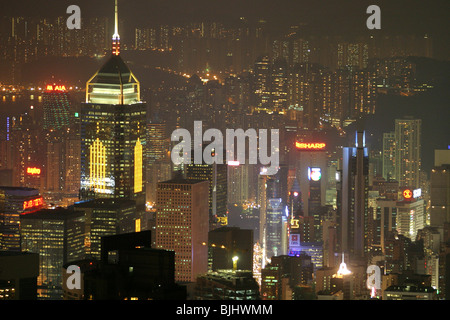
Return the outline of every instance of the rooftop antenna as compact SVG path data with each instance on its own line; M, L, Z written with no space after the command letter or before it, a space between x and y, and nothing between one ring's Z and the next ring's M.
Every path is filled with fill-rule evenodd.
M115 20L114 33L112 39L112 51L113 55L119 55L120 51L120 37L118 31L118 0L115 0Z

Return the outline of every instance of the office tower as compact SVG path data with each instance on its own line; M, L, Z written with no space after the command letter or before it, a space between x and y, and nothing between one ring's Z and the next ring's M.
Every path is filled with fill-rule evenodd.
M254 68L254 92L256 95L258 100L257 103L257 108L262 110L266 110L270 107L271 99L271 64L270 60L268 56L261 56L256 62Z
M166 132L166 124L156 119L147 124L147 144L146 151L147 149L146 160L147 165L146 168L146 179L147 185L146 200L153 203L156 201L156 191L158 182L170 179L172 175L172 164L170 160L168 147L170 144Z
M84 245L84 215L79 212L73 212L68 209L58 208L60 209L44 209L34 212L21 215L20 221L21 225L21 243L23 251L35 253L39 254L38 298L44 300L58 300L62 298L62 286L61 267L72 257L77 257Z
M204 180L209 182L209 218L210 228L212 229L216 227L226 225L227 223L227 212L228 190L228 166L226 163L220 164L215 163L211 164L207 164L203 162L202 164L191 163L186 165L185 172L186 179L191 180ZM194 157L192 157L193 161L194 163Z
M235 204L239 205L243 204L249 200L249 188L250 190L249 181L249 172L252 168L252 165L244 164L240 164L237 162L228 162L228 188L227 186L228 193L228 204Z
M206 274L199 275L196 280L194 292L194 299L197 300L260 300L259 286L253 276L252 272L245 271L223 270L219 270L214 272L210 272Z
M105 237L102 240L101 260L97 261L83 260L72 263L80 267L82 274L82 289L76 291L68 288L64 283L65 299L108 300L165 300L169 299L186 300L186 289L176 284L174 280L174 252L165 250L151 249L151 238L150 231L131 233ZM69 265L65 265L63 271L67 269Z
M263 245L264 255L266 259L270 259L273 256L282 255L288 252L282 252L284 238L283 233L283 217L286 213L287 199L288 195L287 186L287 176L288 172L287 167L281 166L277 173L273 175L269 175L265 177L265 184L264 189L266 202L264 208L264 215L260 217L263 230Z
M63 191L66 198L73 199L78 198L80 187L80 178L79 180L81 170L80 163L81 142L78 130L69 130L67 138L65 140L65 157L64 162L65 166L64 179L64 187Z
M107 199L101 198L92 200L78 202L71 206L74 211L84 213L84 250L83 255L78 259L88 258L99 259L101 252L101 238L107 236L131 232L135 231L136 221L140 218L136 208L136 202L132 200L120 198L115 198Z
M430 205L430 225L436 227L443 227L445 223L450 223L450 150L435 150L435 160L434 165L431 171L430 182L431 180Z
M293 289L299 285L306 285L310 284L313 278L313 265L311 261L311 257L304 253L302 253L297 256L292 256L282 255L272 257L271 261L261 272L261 298L264 300L292 300Z
M208 236L209 240L209 258L211 261L211 266L210 270L215 271L222 269L233 269L235 266L237 270L253 270L253 230L243 229L235 227L221 227L209 232Z
M325 205L327 184L327 167L328 169L327 159L326 144L322 142L303 139L300 141L296 141L295 145L296 151L296 176L298 180L301 194L301 199L303 206L303 210L305 217L310 216L317 216L319 207Z
M12 154L11 161L13 173L13 186L22 186L26 187L26 176L28 167L36 167L39 162L40 164L40 156L36 148L39 144L39 138L38 131L40 130L29 113L25 113L17 117L12 117L11 122L11 127L10 140L12 148L11 147Z
M399 183L400 187L417 188L420 186L420 179L419 181L421 166L421 119L404 118L406 119L395 119L395 144L396 148L395 157L395 175L396 179Z
M0 274L0 300L37 300L37 278L39 274L39 255L35 253L19 252L14 252L0 251L0 270L3 270Z
M147 151L147 155L148 167L159 160L163 159L167 157L169 138L167 137L166 130L166 124L156 121L151 121L147 126L147 144L148 146Z
M266 213L265 228L265 238L264 249L266 253L266 257L269 259L273 256L284 254L282 251L283 237L282 226L283 228L282 218L285 211L282 205L281 198L268 198L267 201Z
M403 197L396 203L397 209L397 215L396 220L397 230L399 234L409 238L415 242L417 233L419 230L424 228L426 224L426 220L424 200L419 197L414 198L413 194L413 190L409 189L402 189L402 193Z
M286 113L288 105L287 106L288 83L288 67L286 59L281 58L274 61L271 67L270 83L271 101L269 111L282 114Z
M30 188L12 187L0 187L0 208L2 208L0 215L0 249L8 251L21 251L20 220L20 216L23 214L32 212L41 209L44 205L43 199L38 190Z
M94 194L98 197L123 197L138 200L138 206L144 208L145 194L145 164L144 157L146 153L146 105L141 100L139 82L120 56L120 37L118 33L118 24L117 5L116 3L115 28L112 44L112 54L105 63L89 80L86 85L86 100L82 105L80 116L81 120L81 198L89 198Z
M64 85L48 84L42 96L43 102L43 109L44 113L43 122L43 129L46 130L50 129L57 130L64 128L69 126L71 111L70 113L71 104L69 94L65 86Z
M315 285L316 290L315 290L319 300L321 299L320 295L323 295L327 293L331 293L331 279L336 273L339 267L337 266L330 266L328 267L324 266L316 271L315 275L316 281L316 287Z
M174 179L158 183L156 209L156 246L160 249L171 250L175 252L175 280L178 282L194 282L198 274L206 273L208 268L208 247L209 215L208 197L209 183L206 181L187 179L177 176Z
M396 179L395 174L395 157L396 153L395 142L395 132L389 132L387 133L383 133L383 137L382 166L382 175L385 180Z
M54 197L58 199L60 194L63 190L63 178L65 177L64 170L64 141L63 143L64 135L60 130L50 130L46 133L45 140L45 166L43 183L45 194L47 199L50 198L52 203L56 203Z
M386 254L386 246L385 241L389 235L397 230L397 203L395 199L380 198L376 200L376 210L375 231L373 237L373 244L381 247L382 254Z
M330 220L323 221L323 226L322 230L323 234L322 238L323 256L323 267L333 267L337 265L336 252L337 254L337 222Z
M376 192L378 192L378 196L381 198L384 198L393 200L397 200L398 198L399 189L399 185L398 181L392 179L386 180L382 177L378 176L373 178L371 186L371 191Z
M341 193L339 209L340 209L338 220L340 231L340 246L342 252L349 253L353 257L364 257L367 250L367 240L366 236L367 232L368 196L368 181L369 167L368 150L365 146L364 131L357 131L356 136L356 143L355 147L344 147L342 161L342 174L340 175Z

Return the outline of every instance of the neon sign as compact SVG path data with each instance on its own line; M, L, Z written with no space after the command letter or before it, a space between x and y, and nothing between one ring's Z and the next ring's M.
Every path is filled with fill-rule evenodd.
M27 170L27 174L32 175L39 175L41 174L41 170L40 168L32 167L28 167Z
M321 178L321 169L319 168L314 168L308 167L308 179L314 181L319 181Z
M408 200L412 198L413 196L413 191L409 189L405 189L402 194L403 194L404 199Z
M47 85L46 88L47 91L66 91L66 87L63 85Z
M23 210L31 209L36 208L42 205L43 203L43 199L42 197L30 200L28 200L23 202Z
M324 150L326 146L326 144L324 143L310 143L300 142L296 142L295 145L297 149L304 150Z
M299 228L299 220L297 219L291 219L290 224L291 224L291 228L295 229Z
M226 217L217 217L217 221L220 225L225 226L228 224L228 218Z

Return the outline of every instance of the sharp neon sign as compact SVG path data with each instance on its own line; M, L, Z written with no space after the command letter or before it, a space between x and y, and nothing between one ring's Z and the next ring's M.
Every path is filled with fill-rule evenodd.
M40 168L32 167L28 167L27 170L27 174L32 175L40 175L41 171L41 169Z
M47 85L46 88L47 91L66 91L66 87L63 85Z
M300 142L296 142L295 145L297 149L302 150L324 150L326 146L326 144L324 143L310 143Z
M23 210L26 210L36 208L42 205L43 203L43 198L41 197L38 198L29 200L23 202Z

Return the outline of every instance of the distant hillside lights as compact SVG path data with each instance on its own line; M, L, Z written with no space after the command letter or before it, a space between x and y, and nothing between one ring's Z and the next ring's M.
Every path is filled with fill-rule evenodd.
M66 22L67 28L71 30L76 29L81 29L81 8L77 5L71 5L67 7L66 13L71 14L68 18ZM371 30L374 29L381 29L381 11L379 6L375 5L370 5L365 12L372 15L367 19L366 24L367 28Z
M249 164L257 164L259 155L259 163L266 166L264 172L267 175L272 175L277 173L279 168L279 129L270 129L270 151L268 144L268 134L267 129L258 129L258 135L255 129L249 129L245 131L242 129L227 129L225 150L226 154L226 161L232 165L238 164L245 164L246 160L246 139L248 139L249 152L248 157ZM211 128L202 133L202 121L194 121L194 164L223 164L224 158L223 152L224 148L223 134L220 130ZM175 165L186 164L191 164L191 133L186 129L176 129L171 136L171 141L176 142L181 141L171 150L171 159ZM203 149L203 143L213 141ZM237 153L235 158L235 148Z

